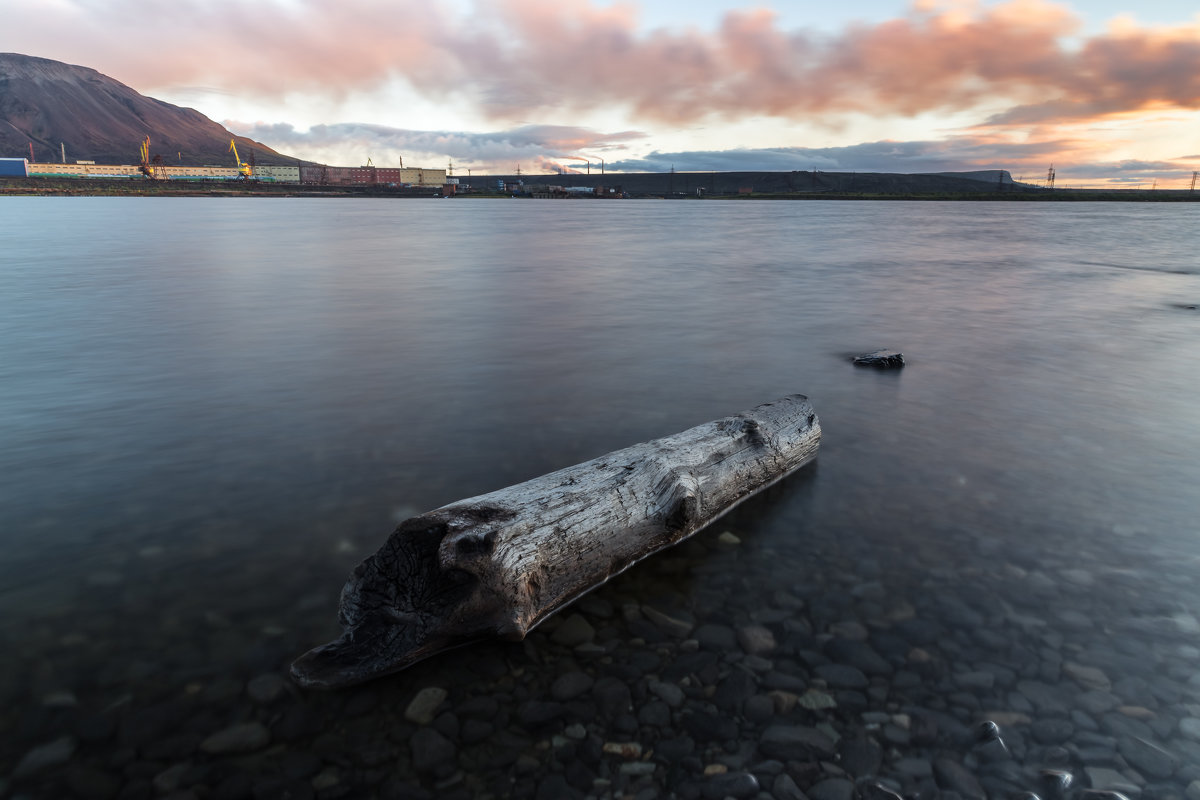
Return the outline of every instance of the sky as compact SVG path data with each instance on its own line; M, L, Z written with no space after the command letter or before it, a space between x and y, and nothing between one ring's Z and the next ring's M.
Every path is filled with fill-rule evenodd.
M1057 2L1053 0L778 0L740 4L713 0L0 0L0 49L92 67L152 97L196 109L234 131L298 158L341 165L452 167L456 175L522 172L793 170L908 173L1007 168L1016 179L1041 184L1053 166L1057 186L1188 188L1200 166L1200 5L1180 0Z

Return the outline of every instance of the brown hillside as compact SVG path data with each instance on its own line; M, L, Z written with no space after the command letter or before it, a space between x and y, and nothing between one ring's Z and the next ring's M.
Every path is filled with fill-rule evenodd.
M35 161L60 161L61 145L65 145L67 161L93 160L99 163L137 163L139 143L149 134L152 154L161 154L164 163L194 166L209 164L233 166L234 160L228 149L230 139L235 137L241 159L262 164L296 164L298 160L279 153L262 144L233 134L194 109L180 107L145 96L129 87L90 68L14 53L0 53L0 157L29 157L29 143L33 142Z

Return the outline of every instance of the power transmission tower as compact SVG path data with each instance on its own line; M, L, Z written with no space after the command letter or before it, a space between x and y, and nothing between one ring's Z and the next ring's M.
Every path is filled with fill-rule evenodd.
M1200 175L1200 171L1194 171L1192 177L1190 190L1193 194L1195 192L1197 180Z
M1053 168L1052 164L1047 173L1046 186L1049 189L1053 189L1054 187L1056 175L1054 167Z

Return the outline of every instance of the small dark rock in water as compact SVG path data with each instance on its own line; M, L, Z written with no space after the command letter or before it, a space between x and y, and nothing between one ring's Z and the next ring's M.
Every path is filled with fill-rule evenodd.
M880 350L857 356L852 360L855 365L876 367L882 369L899 368L905 365L903 354L897 351L885 350Z
M1040 774L1040 785L1047 800L1062 800L1073 781L1073 777L1070 772L1052 769L1043 769Z
M1080 800L1130 800L1127 796L1117 791L1109 790L1087 789L1080 796Z
M987 720L980 723L976 729L976 737L977 741L984 742L1000 738L1000 727L993 721Z
M859 792L863 800L901 800L900 795L879 783L860 785ZM1038 800L1035 795L1031 795L1032 800Z
M956 792L963 797L972 800L986 800L987 795L974 775L964 766L949 758L938 758L933 763L933 769L934 777L938 787L944 792L951 791Z
M741 772L718 775L709 778L702 786L702 796L708 800L721 800L726 797L743 798L753 798L759 793L760 787L758 780L753 774Z

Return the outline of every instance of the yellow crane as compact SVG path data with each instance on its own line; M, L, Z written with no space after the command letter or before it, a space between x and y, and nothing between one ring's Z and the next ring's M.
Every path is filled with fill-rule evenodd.
M139 145L139 150L140 162L139 167L141 172L147 177L151 179L165 179L166 175L161 169L161 156L156 155L152 159L150 155L150 138L148 134Z
M241 161L236 148L235 140L231 138L229 150L233 152L240 177L246 179L252 177L252 169L251 165Z

